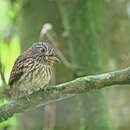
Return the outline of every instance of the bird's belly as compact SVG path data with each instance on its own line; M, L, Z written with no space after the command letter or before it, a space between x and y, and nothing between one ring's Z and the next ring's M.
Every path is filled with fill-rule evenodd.
M39 70L36 70L32 72L27 75L23 76L24 78L19 80L19 83L17 85L19 89L19 91L30 91L34 92L32 91L37 91L41 88L44 88L49 82L52 76L51 70L42 68L39 72Z

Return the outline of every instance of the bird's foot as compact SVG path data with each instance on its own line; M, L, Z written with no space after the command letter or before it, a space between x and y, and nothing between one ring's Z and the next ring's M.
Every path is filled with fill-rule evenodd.
M40 88L41 91L45 91L45 88Z
M44 88L40 88L41 91L45 91L47 87L48 89L48 86L47 86L42 87Z

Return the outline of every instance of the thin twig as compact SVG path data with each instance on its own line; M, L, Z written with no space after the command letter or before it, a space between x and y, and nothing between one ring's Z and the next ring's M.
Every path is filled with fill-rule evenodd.
M0 61L0 74L2 81L4 85L7 85L4 75L3 71L2 70L2 65Z
M44 24L41 31L40 36L40 40L41 42L44 38L46 36L50 42L51 42L55 49L57 54L62 61L63 63L66 67L67 69L68 67L69 71L73 72L71 73L76 73L76 71L74 67L72 65L63 54L59 48L58 47L58 43L55 39L54 37L53 39L52 33L54 33L52 29L52 25L50 24Z
M1 79L3 83L3 84L0 88L0 99L4 98L6 98L4 97L9 98L9 89L6 87L8 86L5 79L4 74L2 70L2 65L0 61L0 73Z

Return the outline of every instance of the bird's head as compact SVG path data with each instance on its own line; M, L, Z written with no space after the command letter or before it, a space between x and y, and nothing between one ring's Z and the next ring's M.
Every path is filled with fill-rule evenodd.
M55 50L50 44L43 42L37 42L39 43L35 43L32 47L31 50L34 55L35 58L41 63L46 64L50 64L48 65L53 64L56 62L60 62L60 61L56 56Z

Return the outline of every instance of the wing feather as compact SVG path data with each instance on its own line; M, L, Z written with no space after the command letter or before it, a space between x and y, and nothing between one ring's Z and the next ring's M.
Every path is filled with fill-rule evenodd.
M15 83L14 82L18 81L22 75L23 74L23 70L22 72L24 66L23 62L24 58L23 60L22 56L19 56L15 62L15 63L11 72L11 73L8 84L11 86Z

